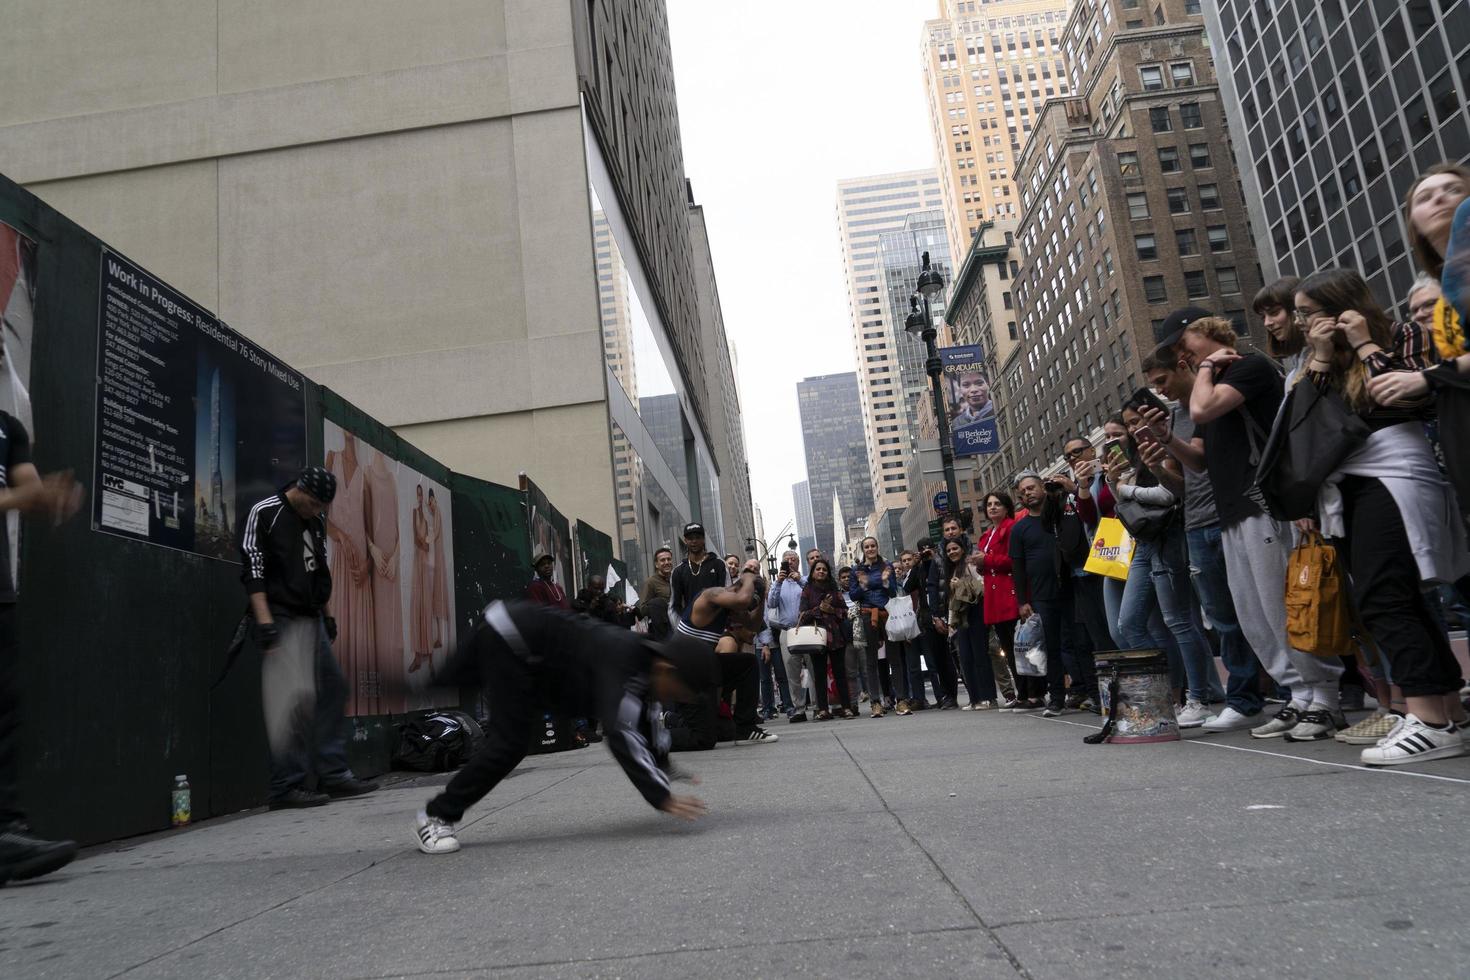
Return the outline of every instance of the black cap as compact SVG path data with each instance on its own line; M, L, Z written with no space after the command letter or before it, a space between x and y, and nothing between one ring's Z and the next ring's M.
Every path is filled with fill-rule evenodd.
M676 633L668 641L661 644L649 643L655 655L673 665L682 681L695 693L705 691L719 683L720 675L718 663L715 653L708 645L695 638Z
M324 505L330 504L335 497L336 489L336 480L333 474L321 467L310 467L303 470L297 478L296 487L313 497Z
M682 533L682 537L687 538L693 534L697 534L702 536L706 533L701 523L696 522L692 522L685 525Z
M1193 306L1177 310L1169 314L1164 321L1154 328L1155 349L1172 348L1178 343L1187 327L1195 321L1214 316L1213 312L1197 306Z

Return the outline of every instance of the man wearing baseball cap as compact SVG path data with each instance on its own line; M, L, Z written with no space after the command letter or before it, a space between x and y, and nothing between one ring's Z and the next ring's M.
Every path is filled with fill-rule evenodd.
M705 531L701 523L692 522L685 525L682 536L686 551L686 560L676 567L671 578L671 621L686 619L695 598L706 589L730 584L729 569L720 558L707 551Z
M566 610L571 608L563 587L555 582L555 557L549 553L543 553L536 556L533 566L535 576L525 590L525 599L536 603Z
M262 656L262 702L272 759L269 804L272 809L320 806L333 797L355 796L377 789L377 784L357 780L347 762L343 711L349 689L329 643L336 635L336 622L324 612L333 587L326 551L325 513L336 493L336 477L321 467L309 467L282 491L257 503L241 526L242 581L248 594L251 637ZM316 774L316 792L305 786L309 769Z

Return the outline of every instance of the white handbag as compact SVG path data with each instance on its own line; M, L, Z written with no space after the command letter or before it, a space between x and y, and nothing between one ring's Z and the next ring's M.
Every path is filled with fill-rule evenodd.
M820 653L826 651L828 643L828 635L827 630L819 626L811 625L797 627L791 630L787 643L788 651L795 653Z
M914 639L919 636L920 628L913 601L909 596L901 596L890 599L886 607L888 614L886 625L887 639L894 641L906 641Z

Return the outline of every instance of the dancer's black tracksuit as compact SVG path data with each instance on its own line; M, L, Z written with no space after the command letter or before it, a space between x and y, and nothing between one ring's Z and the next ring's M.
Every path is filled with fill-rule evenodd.
M642 796L657 809L671 796L668 757L668 738L657 718L658 706L651 699L650 678L652 649L642 635L532 602L495 602L488 606L477 628L461 647L448 668L453 683L478 683L485 691L490 710L483 746L426 807L428 815L453 823L495 787L526 756L535 721L547 710L574 717L600 718L606 744Z

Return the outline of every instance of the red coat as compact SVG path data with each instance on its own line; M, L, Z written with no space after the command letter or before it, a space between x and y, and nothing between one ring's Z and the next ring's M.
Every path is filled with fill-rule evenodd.
M981 535L977 547L977 552L981 557L981 569L984 579L984 622L989 625L1018 619L1018 606L1012 574L1012 561L1009 554L1009 538L1014 519L1006 518L998 525Z

